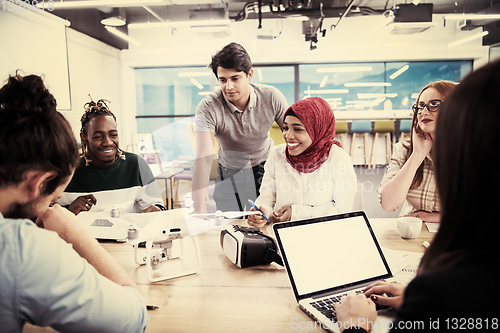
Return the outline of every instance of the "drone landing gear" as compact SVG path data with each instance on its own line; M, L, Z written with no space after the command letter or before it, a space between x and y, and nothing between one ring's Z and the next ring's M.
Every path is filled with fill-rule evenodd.
M160 242L150 240L146 241L146 256L141 256L137 245L134 245L134 254L135 260L138 265L146 265L147 277L150 282L155 282L189 275L196 274L201 266L201 262L198 241L195 235L181 238L177 238L180 244L180 254L176 255L174 252L174 239L165 240ZM188 258L196 259L196 264L193 268L193 263L188 263L188 260L182 259L184 252L184 242L187 242L187 238L191 238L193 254Z

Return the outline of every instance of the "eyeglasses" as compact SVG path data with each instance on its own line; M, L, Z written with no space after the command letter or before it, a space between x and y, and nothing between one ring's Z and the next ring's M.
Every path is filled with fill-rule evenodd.
M426 104L414 104L412 107L413 112L417 114L419 114L424 111L422 110L426 107L431 112L435 112L439 110L442 103L442 101L440 100L431 100Z

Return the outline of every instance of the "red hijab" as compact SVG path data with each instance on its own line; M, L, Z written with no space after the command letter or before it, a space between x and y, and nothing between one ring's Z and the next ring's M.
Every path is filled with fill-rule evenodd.
M300 172L306 173L310 173L318 169L328 158L331 147L334 143L341 148L341 143L334 139L335 133L335 119L333 111L328 103L324 99L317 97L311 97L294 103L285 113L284 120L291 110L298 119L301 121L312 141L311 145L303 152L295 157L289 154L288 149L285 149L287 160L293 168Z

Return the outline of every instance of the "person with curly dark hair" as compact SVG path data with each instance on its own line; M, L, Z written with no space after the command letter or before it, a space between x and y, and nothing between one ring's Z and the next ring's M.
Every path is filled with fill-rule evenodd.
M49 326L59 331L100 332L144 332L149 320L145 304L136 284L125 271L76 219L69 211L54 203L60 197L71 178L78 162L78 147L70 126L64 116L56 110L56 100L44 85L41 77L33 75L22 76L15 73L0 90L0 309L1 332L21 332L26 322L41 326Z
M80 164L77 168L72 179L58 203L66 207L76 215L83 211L92 210L94 212L110 210L114 207L125 213L152 212L165 210L157 183L146 161L141 157L135 154L123 151L119 147L119 139L116 118L108 106L109 101L101 99L96 102L92 100L84 105L85 111L81 118L81 129L80 134L82 149Z

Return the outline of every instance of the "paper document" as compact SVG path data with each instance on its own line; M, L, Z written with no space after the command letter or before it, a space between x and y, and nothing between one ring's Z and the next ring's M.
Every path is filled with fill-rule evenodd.
M438 223L425 222L425 224L429 232L434 233L436 233L438 229L440 224Z
M407 285L416 275L419 263L423 253L410 252L393 250L385 248L382 248L384 254L393 274L395 280L403 285Z

